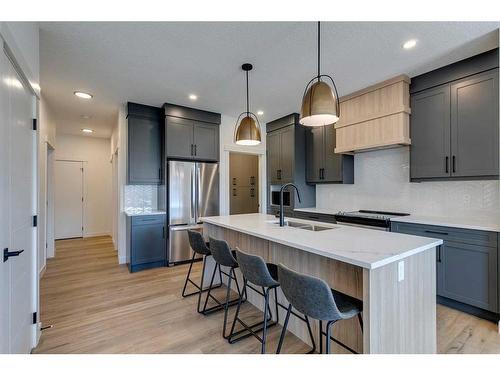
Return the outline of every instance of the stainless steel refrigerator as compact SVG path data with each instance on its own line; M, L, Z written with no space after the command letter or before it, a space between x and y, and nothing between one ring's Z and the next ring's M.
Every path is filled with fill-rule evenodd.
M200 218L207 216L215 216L219 215L219 167L217 163L210 163L179 161L168 161L168 202L169 226L168 249L168 261L170 265L188 260L193 256L188 242L187 229L202 231L203 226Z

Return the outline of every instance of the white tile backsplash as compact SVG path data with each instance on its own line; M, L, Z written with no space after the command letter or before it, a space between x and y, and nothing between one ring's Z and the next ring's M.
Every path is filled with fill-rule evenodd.
M500 181L449 181L409 183L409 147L397 148L360 153L355 155L355 183L351 185L337 185L333 184L316 186L316 206L323 209L342 210L372 209L377 210L389 210L406 212L418 215L441 216L464 216L468 215L475 218L497 218L500 214Z
M124 195L123 210L140 210L144 211L151 210L156 210L158 206L157 200L158 194L158 187L155 185L124 185Z

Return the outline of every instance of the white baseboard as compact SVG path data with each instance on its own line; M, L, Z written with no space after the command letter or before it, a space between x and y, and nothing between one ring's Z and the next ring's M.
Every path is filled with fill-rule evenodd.
M85 233L83 237L85 238L94 237L106 236L110 236L112 234L109 232L96 232L94 233Z
M119 263L120 264L126 264L126 256L122 256L124 257L118 257Z

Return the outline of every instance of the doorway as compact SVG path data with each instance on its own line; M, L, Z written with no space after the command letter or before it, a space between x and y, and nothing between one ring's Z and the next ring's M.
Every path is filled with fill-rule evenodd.
M83 210L84 196L83 188L84 170L82 161L56 160L54 169L55 175L55 213L54 217L55 227L55 240L63 239L83 237L83 218L84 212Z
M231 215L238 214L255 213L259 212L259 155L234 152L230 152L229 159L229 172L230 212Z

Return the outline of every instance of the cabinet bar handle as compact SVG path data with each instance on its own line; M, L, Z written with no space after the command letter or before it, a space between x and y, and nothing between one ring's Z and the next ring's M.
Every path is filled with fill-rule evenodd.
M194 156L193 149L193 144L191 144L191 153L190 151L191 156Z
M447 155L445 158L445 172L448 173L449 173L449 158Z
M426 233L435 234L444 235L448 235L448 233L446 232L435 231L429 230L425 230Z
M196 157L197 153L197 146L195 143L194 148L194 154Z
M437 262L441 263L442 259L441 257L441 253L442 245L439 245L437 249Z
M456 158L454 154L452 157L452 170L454 174L456 171Z

